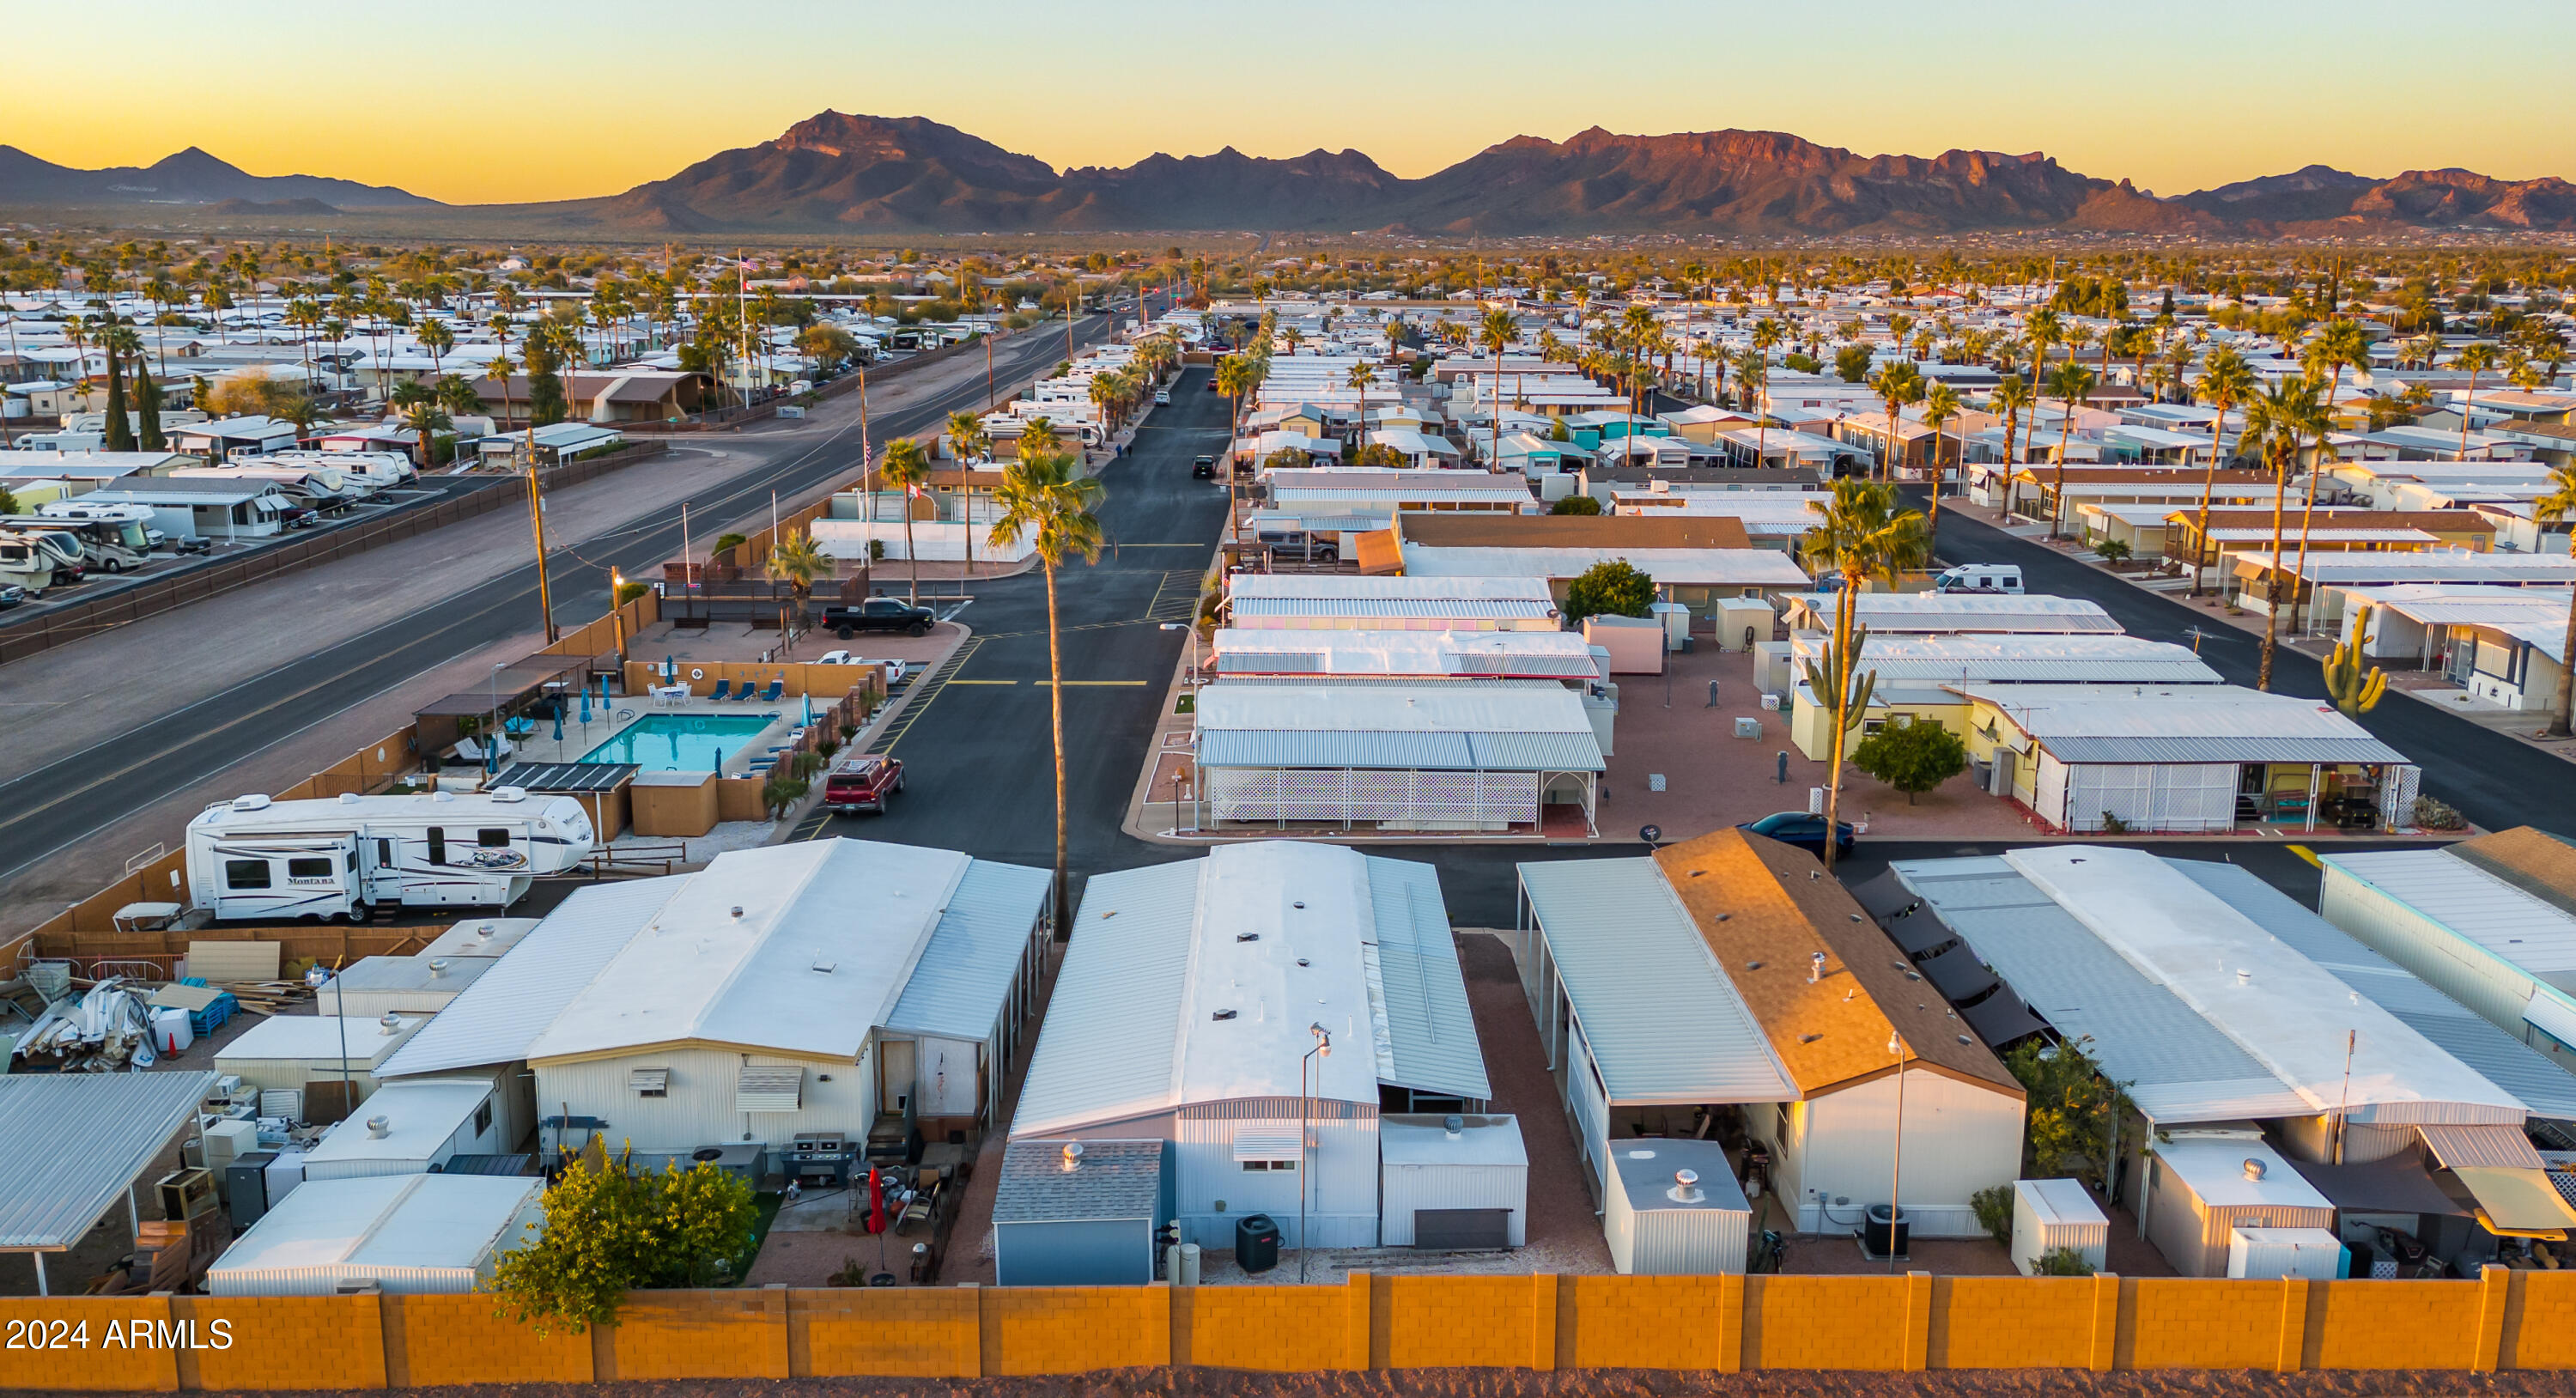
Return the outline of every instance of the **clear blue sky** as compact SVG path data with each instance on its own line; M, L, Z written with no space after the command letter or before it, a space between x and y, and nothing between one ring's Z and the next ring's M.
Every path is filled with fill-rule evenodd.
M1561 138L1593 124L1637 134L1740 126L1780 130L1869 153L2044 149L2072 168L2168 194L2320 161L2372 175L2454 164L2509 178L2576 173L2576 0L2136 0L1843 0L1832 6L1727 0L1311 0L1274 4L1189 0L678 4L668 0L228 1L96 0L58 17L36 49L19 25L0 140L67 164L145 163L193 143L262 175L300 171L389 183L458 202L614 193L723 148L756 143L820 109L931 117L1056 164L1125 164L1148 154L1360 148L1400 175L1421 175L1516 133Z

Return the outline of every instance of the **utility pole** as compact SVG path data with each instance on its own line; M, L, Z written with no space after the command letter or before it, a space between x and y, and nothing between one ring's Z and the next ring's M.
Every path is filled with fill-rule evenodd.
M526 473L533 537L536 551L538 589L547 644L552 645L560 639L553 612L542 502L533 438L533 416L532 412Z

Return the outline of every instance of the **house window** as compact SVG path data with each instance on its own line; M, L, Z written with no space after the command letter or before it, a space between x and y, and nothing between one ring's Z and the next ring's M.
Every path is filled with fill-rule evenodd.
M1246 1160L1239 1162L1241 1169L1246 1172L1294 1172L1298 1167L1298 1162L1292 1159L1279 1160Z
M267 889L273 886L269 862L263 859L236 859L224 861L226 885L231 890L246 890Z
M493 1105L488 1099L477 1107L474 1117L473 1133L477 1138L488 1132L492 1124L493 1116Z

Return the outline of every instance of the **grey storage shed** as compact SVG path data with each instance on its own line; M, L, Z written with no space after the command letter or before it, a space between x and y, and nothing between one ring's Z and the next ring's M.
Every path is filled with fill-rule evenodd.
M1154 1281L1156 1224L1173 1214L1166 1140L1013 1141L1006 1147L993 1215L997 1284L1007 1286L1137 1285Z
M1685 1138L1640 1138L1615 1144L1609 1149L1616 1180L1605 1196L1604 1227L1615 1269L1623 1275L1740 1274L1745 1270L1751 1209L1719 1143Z

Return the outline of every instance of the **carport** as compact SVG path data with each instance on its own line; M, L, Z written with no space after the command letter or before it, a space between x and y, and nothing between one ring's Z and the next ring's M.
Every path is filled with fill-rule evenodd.
M0 1076L0 1251L27 1253L33 1260L39 1295L51 1295L44 1254L66 1252L83 1239L123 1195L130 1226L139 1236L141 1219L133 1188L176 1134L189 1127L216 1078L205 1071Z
M417 750L425 756L442 752L464 737L462 720L472 719L496 722L558 685L558 692L569 694L578 688L591 669L592 657L537 656L495 671L485 688L448 695L415 712Z

